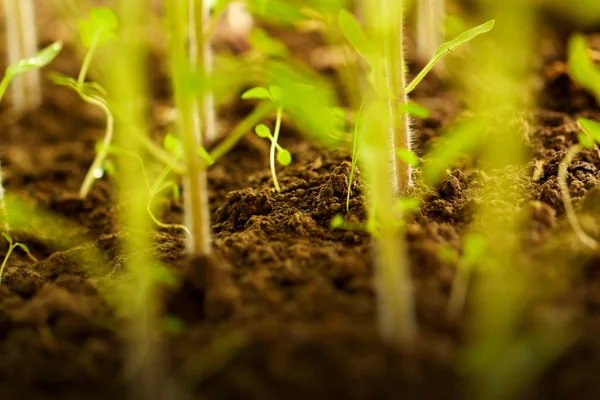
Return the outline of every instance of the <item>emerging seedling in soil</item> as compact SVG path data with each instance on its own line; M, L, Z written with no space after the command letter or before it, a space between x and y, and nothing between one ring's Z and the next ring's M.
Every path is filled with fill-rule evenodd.
M3 78L0 84L0 101L1 101L8 87L15 77L30 71L41 68L47 65L55 59L62 49L62 42L56 42L42 50L32 57L20 60L12 64L7 67ZM4 196L3 179L1 169L0 170L0 228L7 232L8 232L9 228Z
M5 10L6 35L8 48L8 64L13 65L21 60L33 57L37 50L37 34L35 14L34 0L4 0ZM12 102L18 114L38 107L41 102L41 83L39 71L33 69L28 74L16 81L12 89Z
M561 162L559 166L558 177L558 182L561 193L566 215L569 222L578 239L586 246L593 250L599 249L599 242L587 235L581 226L574 210L567 182L567 171L568 167L576 155L583 149L593 149L596 144L600 143L600 123L588 119L580 118L578 121L583 131L579 136L579 143L571 147L568 151L565 157Z
M362 1L361 8L365 13L365 30L350 12L343 10L339 16L339 26L347 40L368 65L370 89L367 95L364 126L360 128L363 154L362 163L369 189L369 226L379 226L379 230L371 232L376 240L376 277L379 311L379 325L384 340L395 344L406 345L414 339L416 328L407 256L401 232L402 226L402 214L394 204L398 199L406 196L411 186L411 164L416 164L415 156L410 151L411 136L407 115L409 108L407 95L424 77L438 60L457 47L492 29L493 21L462 34L456 39L441 46L425 69L407 87L405 79L405 66L403 46L403 1Z
M592 58L586 37L580 34L575 34L570 38L568 49L568 62L571 75L577 83L591 92L596 98L600 104L600 68L596 66Z
M0 266L0 285L2 281L3 272L10 256L14 250L18 247L22 249L27 255L35 261L37 261L31 254L27 246L23 244L19 243L14 243L12 238L6 233L2 232L2 236L8 241L9 247L2 263Z
M274 86L270 86L268 90L261 87L250 89L242 94L242 99L249 100L247 99L269 100L275 104L277 113L275 126L273 134L267 125L261 124L256 126L255 131L258 136L262 138L267 138L271 141L270 152L270 164L271 172L275 188L278 192L282 192L276 175L275 164L275 158L281 165L286 166L290 164L292 160L290 152L280 146L278 142L281 128L281 124L283 113L283 107L281 102L282 96L281 88Z
M104 145L97 154L85 177L79 192L81 198L87 197L95 181L99 177L103 162L107 155L108 149L112 141L114 132L114 117L107 103L105 90L98 84L94 82L86 82L87 73L94 55L99 47L117 39L116 31L119 24L115 15L109 8L96 8L91 10L89 18L79 21L80 38L84 46L88 49L76 80L55 72L50 75L51 80L56 84L68 87L76 91L83 100L102 109L106 117L106 127L104 139Z

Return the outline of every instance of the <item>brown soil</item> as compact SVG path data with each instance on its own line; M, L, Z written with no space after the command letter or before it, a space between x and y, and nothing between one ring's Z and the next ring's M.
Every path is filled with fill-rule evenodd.
M254 140L245 139L209 172L216 254L212 259L186 259L181 235L157 229L154 252L178 276L178 286L162 290L165 315L183 322L183 329L166 329L167 372L200 399L464 399L464 382L454 368L465 337L464 321L451 322L447 317L447 304L457 266L441 259L438 250L445 245L458 250L465 227L472 220L474 207L481 202L480 186L494 178L472 169L456 170L426 196L428 200L406 228L419 323L419 339L409 351L400 351L385 344L377 337L369 237L365 233L329 229L330 218L344 210L349 170L349 154L320 149L284 127L281 142L295 157L291 166L278 169L283 193L274 193L265 153ZM20 251L11 257L0 287L0 399L120 399L130 395L122 373L127 349L122 320L101 293L110 280L122 277L120 243L123 233L117 228L113 187L108 177L98 181L87 200L80 200L76 193L94 154L94 143L102 136L102 115L68 91L46 83L44 107L17 121L3 105L0 123L4 138L1 149L6 188L76 224L76 240L58 251L56 238L35 231L13 235L29 246L40 262L32 263ZM526 178L512 171L528 195L512 206L531 211L524 238L548 260L557 252L554 236L568 236L556 177L558 165L568 147L576 141L575 116L600 117L600 110L589 95L574 87L565 73L548 73L528 136L532 157ZM564 299L578 317L581 332L567 351L528 389L527 399L597 399L600 395L600 382L594 374L600 367L600 257L589 258ZM415 99L433 111L430 118L415 123L419 155L460 109L460 104L442 82L431 76L415 94ZM587 226L596 229L600 158L595 151L584 151L569 168L569 188L577 206L587 213ZM350 221L365 221L359 183L352 187ZM67 48L53 68L72 75L77 71L73 52ZM166 221L181 222L182 204L171 199L163 212ZM93 269L85 260L95 247L107 257L104 270ZM165 104L164 78L160 75L155 106ZM583 260L580 247L566 248L564 258ZM554 53L547 61L547 66L565 57Z

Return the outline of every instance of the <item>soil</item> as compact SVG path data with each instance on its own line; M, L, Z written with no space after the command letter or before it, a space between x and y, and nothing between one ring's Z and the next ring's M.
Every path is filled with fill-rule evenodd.
M166 321L164 342L167 372L196 399L465 399L465 381L456 365L466 339L466 319L450 320L446 312L457 264L440 257L440 247L459 248L476 206L482 202L482 184L496 178L467 165L450 173L439 186L426 192L426 202L406 227L420 335L412 348L402 351L381 342L376 329L370 239L365 232L329 229L330 218L345 210L350 154L321 148L284 126L280 143L293 154L293 164L278 171L283 193L273 192L265 149L255 139L245 138L209 172L215 256L190 260L185 254L183 237L174 231L156 229L153 252L177 278L177 285L162 288L159 298ZM103 135L103 116L68 90L45 83L43 107L17 119L4 103L0 107L0 125L4 139L0 146L6 190L30 201L37 210L48 210L70 222L68 244L30 215L32 229L15 232L15 239L27 244L40 262L33 263L19 250L11 257L0 284L0 399L120 399L131 395L123 373L127 351L123 316L112 308L102 289L113 280L123 279L121 243L124 233L118 229L115 192L108 176L97 181L88 199L80 200L77 191L94 156L94 143ZM600 109L589 94L575 87L557 62L565 59L563 50L549 51L539 76L543 79L538 108L523 129L532 157L526 172L508 169L527 195L511 206L529 211L523 237L539 268L557 258L582 265L571 279L558 308L571 310L579 330L569 347L526 390L524 399L595 399L600 397L600 382L594 374L600 367L600 257L574 244L566 222L557 182L558 163L577 138L576 116L600 119ZM414 99L432 110L430 118L415 122L417 154L422 154L463 107L443 81L432 74L415 93ZM600 234L597 207L600 159L596 151L583 151L569 167L568 186L587 229ZM353 186L348 221L365 221L359 178ZM168 90L163 72L156 70L153 107L158 110L168 104ZM73 76L78 71L75 53L68 46L52 68ZM168 199L161 217L167 222L181 222L182 202ZM97 249L107 261L98 269L88 260ZM161 131L158 111L154 117L155 135ZM226 117L239 118L242 111L234 109Z

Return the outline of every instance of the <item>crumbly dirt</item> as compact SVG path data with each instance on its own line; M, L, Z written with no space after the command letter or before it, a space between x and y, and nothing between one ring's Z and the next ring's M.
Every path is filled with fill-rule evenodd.
M194 399L465 399L465 384L456 366L466 333L465 319L448 319L447 308L457 263L440 256L440 248L460 249L463 236L484 196L481 188L495 178L469 166L452 171L436 188L425 190L426 201L409 222L406 229L420 334L413 348L401 351L385 344L377 337L370 240L365 232L329 229L330 218L345 211L350 167L348 153L318 148L284 126L280 143L294 155L291 166L277 168L283 192L274 192L264 146L253 138L245 138L209 172L215 256L187 259L182 236L173 231L156 229L152 253L169 267L179 283L161 288L158 296L166 320L178 322L164 325L166 373ZM80 200L76 192L94 156L94 144L102 135L102 114L79 100L74 93L46 82L43 107L18 120L4 104L0 105L1 151L6 189L68 221L74 239L67 244L43 228L16 232L14 238L28 245L39 261L34 263L19 251L12 255L0 284L0 399L121 399L130 395L123 372L127 350L123 318L105 297L106 287L125 277L120 242L125 234L118 229L115 194L109 177L98 180L88 199ZM600 119L600 109L589 94L575 87L557 62L565 55L555 51L546 58L539 108L522 129L533 159L524 169L505 170L526 193L516 204L496 204L528 211L522 235L529 251L549 264L559 256L579 266L561 303L576 316L579 333L565 352L526 390L525 399L596 399L600 394L600 383L595 374L600 366L600 255L587 253L571 240L557 183L558 164L577 137L576 116ZM583 151L569 167L568 185L587 230L600 237L600 179L598 151ZM430 118L415 122L417 154L421 154L460 110L461 104L441 80L431 75L415 93L415 99L432 110ZM359 176L353 185L347 222L359 223L365 220ZM68 46L52 68L74 76L77 69L73 52ZM168 222L181 222L182 202L167 199L161 217ZM154 107L164 106L168 93L164 77L157 72ZM155 135L161 132L159 117L155 114ZM92 261L100 251L105 263ZM34 228L36 215L29 214Z

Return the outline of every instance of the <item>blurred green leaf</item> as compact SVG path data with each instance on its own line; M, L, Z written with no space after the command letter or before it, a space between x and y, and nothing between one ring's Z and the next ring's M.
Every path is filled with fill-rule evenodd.
M47 65L55 59L61 51L63 47L63 42L58 41L41 50L35 56L21 60L7 67L5 79L12 79L19 75L35 69L41 68Z
M265 20L274 24L292 26L306 19L306 17L301 10L301 6L292 4L287 1L275 0L247 0L249 8L253 16Z
M284 58L289 56L289 51L286 45L282 41L272 37L265 30L254 27L250 34L249 41L253 48L263 54L270 57L279 57Z
M340 28L345 38L358 53L359 53L368 63L372 55L373 49L375 48L366 35L360 24L354 15L347 10L344 9L340 11L338 20Z
M115 14L111 9L104 7L99 7L91 10L89 18L79 20L78 25L82 42L86 48L90 48L95 41L97 45L103 45L117 39L117 35L118 21Z
M408 149L398 149L397 152L398 157L404 162L412 167L416 167L418 166L420 162L419 158L415 153Z
M257 88L253 88L246 91L242 94L241 98L245 100L254 99L262 100L266 99L273 100L273 99L270 93L267 89L260 87L255 87Z
M597 67L592 59L586 38L580 34L575 34L570 39L568 47L568 62L571 75L578 84L590 91L597 99L600 103L600 68Z
M330 222L330 228L334 229L338 229L342 227L344 224L344 219L342 215L336 214Z
M400 113L405 113L412 116L422 119L428 118L430 114L430 110L427 108L412 101L407 101L409 102L402 103L399 108Z
M451 127L447 133L442 137L442 142L429 152L425 157L426 162L424 163L422 172L425 183L429 185L433 185L437 183L447 168L456 162L462 157L470 154L480 146L482 142L485 124L479 119L471 119L459 123Z
M586 134L588 134L596 143L600 144L600 123L592 120L583 118L578 118L578 122Z
M176 155L181 153L183 148L180 139L174 135L170 133L167 133L164 138L163 141L163 148L169 152L169 153L174 154Z
M9 244L10 245L12 246L13 242L12 236L11 238L8 234L4 233L6 232L1 232L2 235Z
M589 136L583 133L579 133L581 134L578 134L578 140L581 146L582 146L587 149L593 149L594 147L594 140Z
M29 249L26 245L21 243L17 243L16 246L20 247L26 254L31 254Z
M283 99L283 92L280 86L272 85L269 88L269 92L271 96L272 99L276 102L281 102Z

